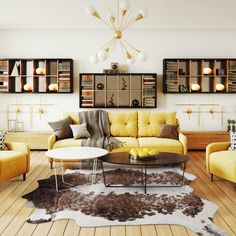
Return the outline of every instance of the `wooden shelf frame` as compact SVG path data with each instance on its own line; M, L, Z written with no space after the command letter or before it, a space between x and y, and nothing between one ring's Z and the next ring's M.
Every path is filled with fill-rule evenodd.
M73 93L73 60L70 58L5 58L0 59L0 93L45 93L56 94ZM57 84L59 90L55 91L49 91L49 84ZM45 69L45 74L41 75L37 74L36 71L37 68L41 68ZM24 91L24 85L29 83L32 87L32 91ZM65 65L66 65L67 70L60 70L59 67ZM14 74L13 75L13 71L18 73ZM7 67L4 66L6 63ZM65 78L65 80L62 79Z
M236 93L236 58L167 58L163 60L163 93L171 93L175 94L192 93L194 94L199 93ZM200 91L193 91L191 85L195 83L200 84ZM216 87L217 84L223 84L225 88L221 91L217 90ZM208 67L212 70L210 74L204 74L204 68L206 68Z
M80 108L157 108L157 75L154 73L123 73L115 74L93 73L84 73L80 75L79 83L80 97ZM149 79L153 80L153 84L144 86L144 79ZM153 93L149 96L145 96L144 91L145 88L149 88ZM139 106L133 106L132 101L136 98L139 102ZM114 101L113 105L109 105L109 99L111 99L110 95L114 97ZM126 81L126 88L124 89L121 88L121 84L123 80ZM99 89L96 87L98 83L102 83L104 87L103 89ZM145 105L145 99L149 99L149 105ZM135 79L137 79L137 83L135 83ZM127 96L127 99L123 98ZM114 93L111 95L112 91Z

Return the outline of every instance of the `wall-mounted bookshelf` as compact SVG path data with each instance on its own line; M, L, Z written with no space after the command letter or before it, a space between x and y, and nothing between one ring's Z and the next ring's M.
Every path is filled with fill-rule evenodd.
M106 74L98 73L94 74L88 73L90 74L80 74L80 107L83 108L155 108L157 104L156 99L157 89L156 78L156 74L144 73L136 74L138 73L114 74Z
M38 59L27 59L0 59L0 92L3 93L68 93L73 93L73 59L46 59L42 58Z
M164 59L163 64L163 92L166 93L236 93L236 59L223 59L219 58L215 59L211 59L207 58L203 59L196 58L188 59L179 58L175 59L171 58L169 59Z

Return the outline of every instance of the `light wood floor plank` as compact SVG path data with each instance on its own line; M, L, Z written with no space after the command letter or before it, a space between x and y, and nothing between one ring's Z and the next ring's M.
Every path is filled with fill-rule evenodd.
M111 229L111 236L125 236L126 234L126 230L125 226L112 226Z
M63 236L68 222L68 220L56 220L58 221L54 221L52 227L50 228L50 232L49 230L48 236Z
M79 236L94 236L95 234L95 228L81 228Z
M78 236L80 231L80 227L78 227L74 220L69 220L64 233L64 236Z
M139 226L126 226L126 236L135 236L133 235L137 236L141 236L141 227Z
M158 236L173 236L173 235L172 233L169 225L155 225L156 231Z
M182 226L176 225L170 225L170 228L173 235L178 236L188 236L188 234L186 228Z
M111 228L109 227L100 227L96 228L95 232L95 236L110 236L110 234Z
M141 235L144 236L157 236L157 233L154 225L144 225L142 226L141 227Z

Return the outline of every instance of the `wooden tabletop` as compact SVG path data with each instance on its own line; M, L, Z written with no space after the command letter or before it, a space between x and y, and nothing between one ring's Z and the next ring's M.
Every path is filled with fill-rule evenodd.
M177 164L184 163L188 161L189 159L187 156L174 153L163 152L159 152L158 157L157 159L153 160L148 160L144 161L140 160L134 160L129 157L129 153L127 152L119 152L115 153L110 153L100 158L99 159L104 162L113 164L128 165L151 165L153 166L158 165Z

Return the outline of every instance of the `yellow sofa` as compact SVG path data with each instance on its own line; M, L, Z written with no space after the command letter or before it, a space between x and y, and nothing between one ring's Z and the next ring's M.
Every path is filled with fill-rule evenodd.
M30 149L28 145L23 143L18 143L13 142L9 143L5 143L8 149L9 150L1 150L0 153L0 181L7 180L15 177L23 174L23 178L24 182L26 178L26 173L30 172L29 171L30 165Z
M230 146L230 142L220 142L216 143L213 143L208 145L206 149L206 163L207 171L210 173L211 177L211 181L213 181L213 176L215 175L222 178L233 182L236 183L236 151L229 151L228 149Z
M170 152L182 154L187 154L187 140L186 136L179 132L179 140L168 139L162 138L157 138L160 134L160 124L163 123L173 125L175 125L179 122L176 118L176 112L161 112L139 111L134 111L130 112L109 112L109 118L111 135L125 143L121 148L113 150L113 152L123 152L128 151L132 148L143 148L145 147L154 149L160 152ZM52 149L59 148L75 146L81 146L81 140L72 138L61 140L56 141L56 135L52 134L48 140L48 150ZM64 112L61 118L66 118L64 117L70 116L74 124L79 124L78 112ZM52 165L53 160L49 157L49 161Z

